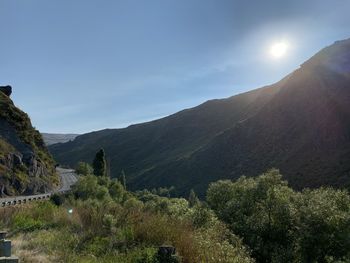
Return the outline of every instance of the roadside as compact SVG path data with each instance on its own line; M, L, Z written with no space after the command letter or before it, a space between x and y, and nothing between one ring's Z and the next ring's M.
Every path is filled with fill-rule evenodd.
M18 196L12 197L0 198L0 207L2 207L21 204L33 201L44 200L48 199L52 196L51 195L57 192L60 193L65 192L70 190L71 186L75 184L77 180L77 176L74 171L74 170L71 169L57 168L57 172L59 173L61 180L61 187L59 190L55 190L48 193L35 195L25 196Z

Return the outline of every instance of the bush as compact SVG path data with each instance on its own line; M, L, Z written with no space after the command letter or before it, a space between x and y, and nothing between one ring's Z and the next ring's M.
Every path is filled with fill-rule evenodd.
M93 173L93 169L91 165L87 163L83 162L79 162L76 167L75 172L79 175L87 176L88 175L92 175Z
M325 262L331 258L336 261L346 258L350 259L350 195L345 191L323 188L315 190L306 190L300 193L293 191L281 177L277 170L272 170L252 180L244 177L235 182L229 181L221 181L211 184L208 190L207 197L208 202L220 219L227 223L232 231L242 237L244 241L253 251L252 255L260 262Z
M65 196L64 195L55 193L55 194L52 195L50 199L52 203L56 205L56 206L60 206L64 204L65 200Z
M31 232L35 230L42 229L46 226L46 223L38 219L35 219L29 216L30 215L21 214L17 214L13 217L12 222L12 229L15 231L27 232Z
M297 231L295 232L297 247L297 252L300 256L301 261L308 262L325 262L325 258L332 258L335 260L343 260L345 257L350 259L350 197L346 191L336 190L329 188L322 188L314 190L305 190L296 201L297 216L298 218Z
M86 200L89 199L94 199L103 200L108 198L109 197L108 190L105 185L100 185L98 182L98 178L92 175L88 175L84 177L80 177L77 183L73 186L73 190L74 196L78 199Z

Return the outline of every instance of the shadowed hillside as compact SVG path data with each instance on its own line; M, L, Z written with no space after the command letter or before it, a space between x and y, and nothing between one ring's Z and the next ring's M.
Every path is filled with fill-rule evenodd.
M80 136L71 142L53 145L49 148L57 161L63 164L74 165L81 160L90 162L99 148L103 147L110 158L112 176L118 177L122 168L126 173L128 182L132 188L149 188L163 186L175 186L179 194L187 193L191 188L203 194L209 182L224 178L236 179L243 174L254 176L272 167L280 168L293 187L314 187L322 185L344 186L350 184L350 106L350 40L344 40L324 49L305 63L297 70L276 84L225 99L209 101L201 105L152 122L134 125L124 129L106 130L91 133Z

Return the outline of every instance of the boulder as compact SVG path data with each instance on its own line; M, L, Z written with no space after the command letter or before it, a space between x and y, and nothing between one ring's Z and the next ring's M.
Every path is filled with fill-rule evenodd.
M12 87L8 85L6 86L0 86L0 92L4 93L5 95L9 97L12 93Z

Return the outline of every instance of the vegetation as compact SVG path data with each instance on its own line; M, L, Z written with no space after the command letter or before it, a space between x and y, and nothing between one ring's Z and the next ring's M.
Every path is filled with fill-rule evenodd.
M350 262L350 197L347 191L324 188L299 192L293 191L283 179L277 170L271 170L256 178L242 177L236 181L225 180L212 183L207 191L207 202L201 202L192 190L188 201L182 198L171 198L158 195L147 190L132 193L125 190L120 181L90 174L81 177L71 193L65 196L54 195L51 202L32 204L20 207L0 209L0 227L10 230L14 239L19 238L27 240L26 245L17 248L16 253L22 256L23 250L34 249L52 260L56 262L113 262L148 263L164 262L202 263L289 262L306 262L343 263ZM158 247L164 245L174 246L178 253L173 257L162 261L157 253Z
M123 169L119 178L119 181L126 191L127 188L126 185L126 176L124 171Z
M180 198L171 198L161 197L146 190L135 193L127 192L120 182L104 177L89 175L81 177L71 193L63 199L56 195L52 198L52 202L39 203L13 208L0 209L0 227L9 229L15 240L20 237L29 240L24 247L18 247L16 253L20 255L26 249L41 250L41 253L57 262L131 262L135 263L196 262L204 262L215 263L219 262L236 263L254 262L238 237L231 233L225 225L218 220L212 211L205 206L198 205L194 207L190 207L187 200ZM157 254L158 247L163 245L170 245L176 247L178 254L164 262Z
M228 225L231 231L243 238L243 242L252 249L252 256L259 262L349 262L350 258L350 197L347 191L328 188L322 188L314 190L307 189L302 192L296 192L289 188L286 181L281 180L281 176L277 170L272 170L256 178L249 178L243 177L235 182L226 180L211 184L208 190L207 199L210 206L219 218Z
M78 175L82 175L85 176L93 174L93 169L90 164L83 162L79 162L76 167L75 171Z
M95 158L93 162L93 170L95 175L98 176L107 176L107 166L105 157L105 153L103 149L100 149L96 154Z
M198 198L193 189L190 192L189 198L188 199L190 207L193 207L199 204L200 203Z
M8 154L15 151L15 148L4 140L0 138L0 157L3 157Z

